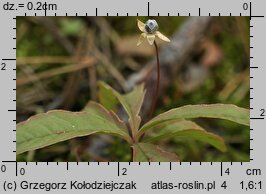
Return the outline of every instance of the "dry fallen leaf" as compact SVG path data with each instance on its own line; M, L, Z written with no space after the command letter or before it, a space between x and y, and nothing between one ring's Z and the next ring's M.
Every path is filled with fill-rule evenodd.
M206 67L210 67L214 66L218 64L222 61L223 57L223 54L221 48L215 43L209 40L205 40L202 45L201 44L203 50L205 50L205 51L201 59L201 61L200 63Z

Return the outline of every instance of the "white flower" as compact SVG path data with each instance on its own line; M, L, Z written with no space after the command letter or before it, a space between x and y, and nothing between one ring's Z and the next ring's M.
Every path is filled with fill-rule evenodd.
M170 40L160 32L159 33L158 28L159 28L157 22L154 20L149 19L145 24L139 20L137 20L137 23L138 27L142 33L138 41L137 46L138 46L145 40L143 39L147 39L148 43L151 45L153 44L156 36L160 39L167 42L170 42Z

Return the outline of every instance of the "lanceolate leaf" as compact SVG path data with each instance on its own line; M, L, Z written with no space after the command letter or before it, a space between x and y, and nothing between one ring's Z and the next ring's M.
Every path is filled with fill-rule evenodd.
M51 111L34 116L23 122L17 125L17 131L16 135L17 147L16 153L19 154L30 150L34 150L66 140L76 137L86 136L97 133L102 133L109 134L121 137L130 142L130 138L125 129L121 123L116 121L116 119L112 119L113 116L109 115L108 116L108 112L100 112L104 110L97 112L99 109L93 114L90 112L76 112L63 111L59 110Z
M189 105L174 109L172 109L168 111L157 116L143 126L140 130L140 132L138 136L141 136L145 131L154 127L159 124L173 120L180 119L198 118L201 117L212 118L216 118L223 119L235 122L241 124L250 126L249 125L249 110L235 106L236 105L224 104L213 104L211 105Z
M133 152L133 161L136 162L175 162L179 161L179 160L176 154L164 151L163 149L156 145L151 144L147 143L137 143L139 144L135 144L132 146Z
M92 101L90 101L83 110L85 112L90 113L95 116L96 114L99 117L104 118L104 120L108 120L109 122L114 123L122 130L127 133L128 133L128 130L124 122L121 120L119 118L112 110L109 111L104 107L100 104Z
M191 121L183 120L177 120L175 121L166 123L162 125L160 125L154 129L155 132L153 133L154 135L146 137L143 142L153 142L164 139L177 137L181 138L194 139L210 144L221 151L226 151L226 147L223 139L219 136L215 134L206 131L201 127L195 123ZM146 134L144 135L148 135L150 134Z
M116 96L114 95L113 90L111 87L103 82L99 82L99 90L98 94L100 103L108 110L114 110L116 106L119 102Z
M109 91L113 92L108 94L116 97L119 101L127 113L128 114L130 127L131 127L133 136L136 136L137 131L138 131L141 120L139 114L144 98L145 93L144 89L144 85L142 84L135 87L134 90L127 94L123 95L120 94L108 85L103 82L100 82L100 87L106 88L105 89L105 91Z

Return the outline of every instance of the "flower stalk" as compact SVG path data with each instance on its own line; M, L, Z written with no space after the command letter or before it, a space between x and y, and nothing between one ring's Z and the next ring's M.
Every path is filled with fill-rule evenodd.
M138 46L146 39L150 45L154 45L156 53L157 67L157 77L156 86L153 97L151 105L150 116L149 114L149 119L151 118L156 106L159 93L160 81L160 64L158 48L157 44L155 40L156 37L164 41L169 42L171 41L164 35L160 32L158 31L159 27L156 21L149 19L145 24L139 20L137 20L137 25L141 32L142 32L138 41L137 46Z
M152 103L151 104L151 108L150 112L149 119L151 118L154 112L157 102L159 94L160 82L160 62L159 58L158 47L156 41L154 41L154 45L156 54L157 68L157 78L155 91L153 97Z

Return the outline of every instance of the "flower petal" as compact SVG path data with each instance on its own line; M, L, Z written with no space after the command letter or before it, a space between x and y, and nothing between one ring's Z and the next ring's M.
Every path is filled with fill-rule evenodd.
M162 40L168 42L170 42L170 40L164 35L160 32L158 31L156 31L155 35Z
M152 45L153 44L155 39L155 35L153 34L147 34L147 39L150 45Z
M146 37L146 34L144 33L142 33L139 38L137 45L138 46L141 44Z
M141 32L145 32L145 24L139 20L137 18L137 25Z

